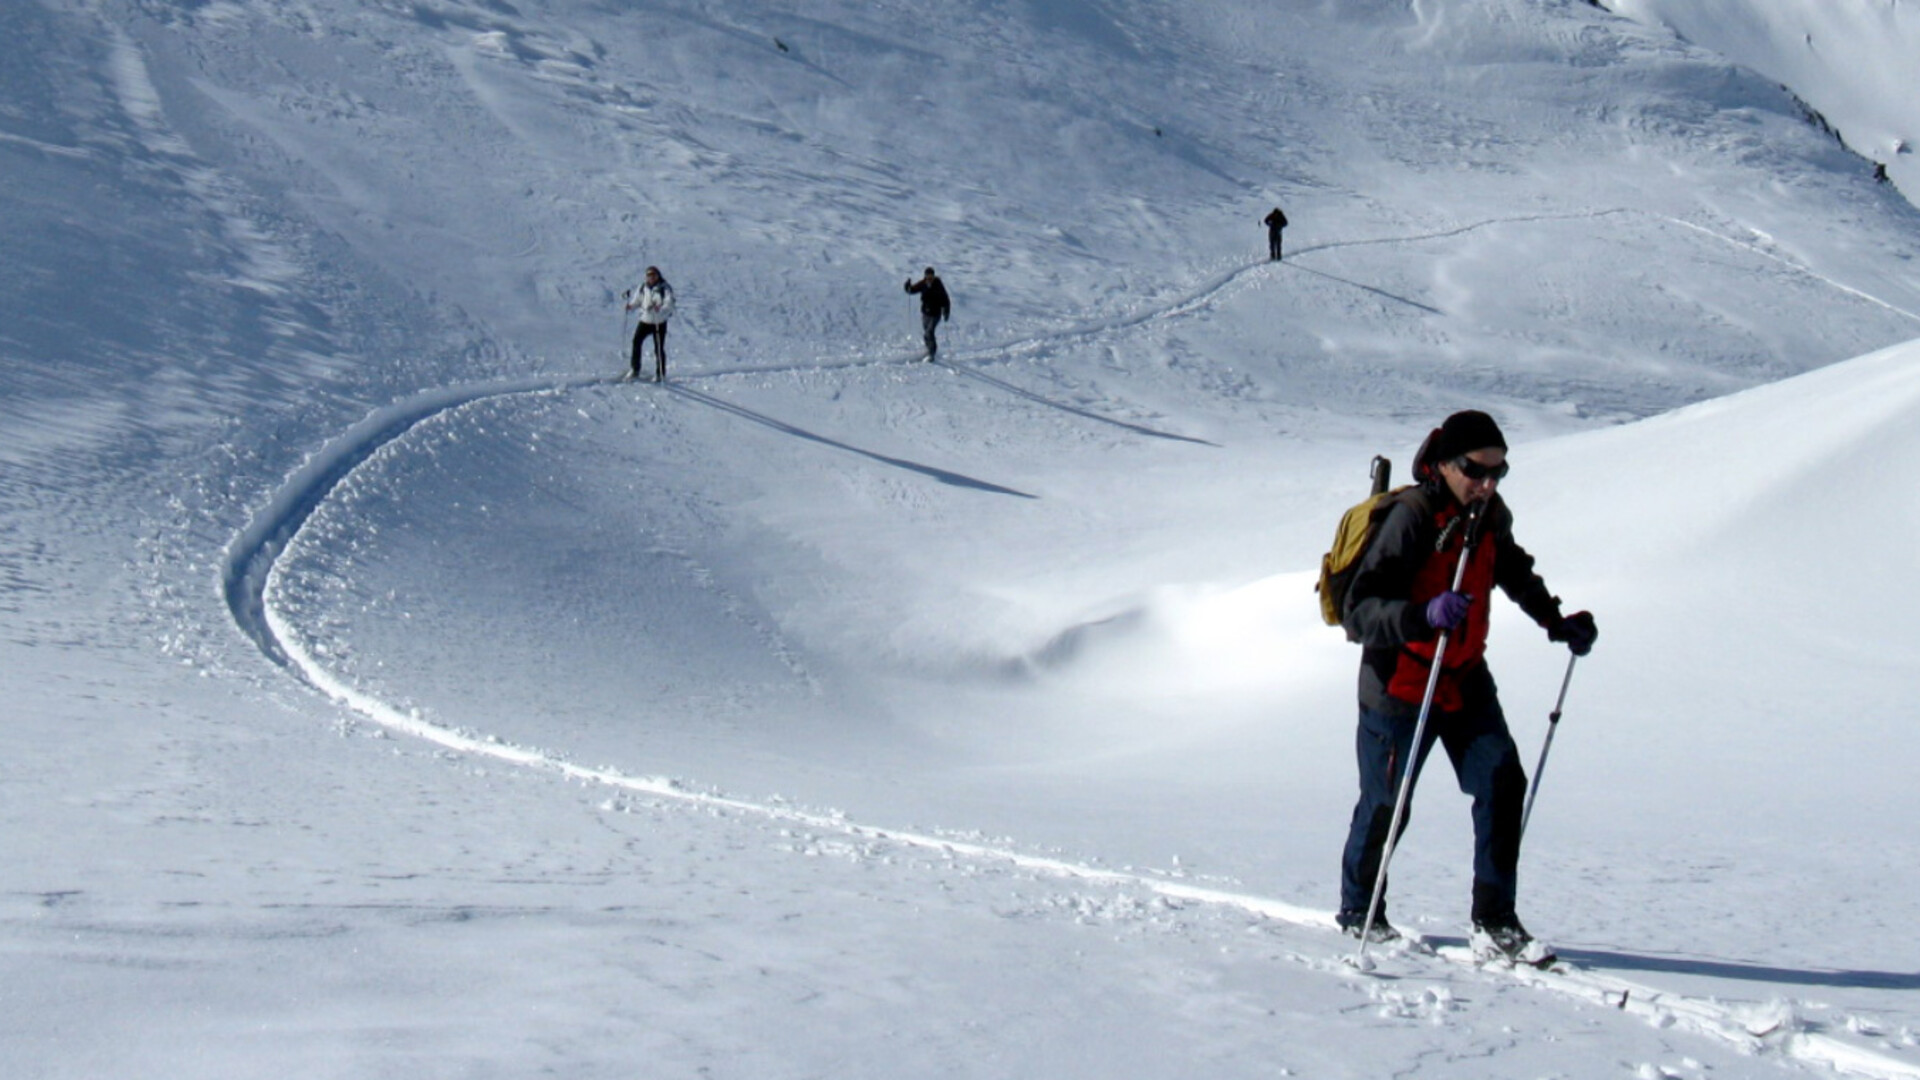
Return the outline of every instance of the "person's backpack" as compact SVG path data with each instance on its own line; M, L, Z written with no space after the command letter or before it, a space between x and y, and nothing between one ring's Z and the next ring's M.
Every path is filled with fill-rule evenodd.
M1341 626L1345 598L1362 556L1370 544L1376 525L1396 497L1415 486L1407 485L1389 490L1391 463L1386 457L1375 455L1371 467L1372 491L1366 499L1348 509L1341 518L1330 549L1323 555L1319 576L1315 589L1319 596L1322 616L1327 625Z
M1415 505L1425 513L1432 512L1420 493L1425 490L1422 485L1436 475L1431 451L1442 431L1437 427L1426 435L1415 454L1412 472L1415 483L1388 490L1392 463L1383 456L1376 455L1371 462L1371 495L1346 511L1337 527L1332 547L1323 557L1319 578L1315 587L1319 595L1323 619L1329 625L1341 625L1345 599L1360 560L1371 543L1376 526L1395 502L1405 498L1420 499Z

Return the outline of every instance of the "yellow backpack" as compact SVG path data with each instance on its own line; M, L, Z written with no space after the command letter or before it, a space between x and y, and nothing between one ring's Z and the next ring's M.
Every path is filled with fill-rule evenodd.
M1375 455L1371 467L1372 491L1368 498L1348 509L1343 515L1336 530L1331 548L1323 556L1318 580L1315 589L1319 596L1322 616L1327 625L1341 625L1345 597L1361 558L1371 541L1375 525L1390 501L1414 485L1387 490L1392 466L1386 457Z

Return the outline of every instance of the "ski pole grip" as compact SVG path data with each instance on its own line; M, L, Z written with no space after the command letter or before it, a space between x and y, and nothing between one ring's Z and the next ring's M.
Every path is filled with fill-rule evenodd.
M1487 504L1485 500L1474 502L1467 510L1467 524L1466 543L1470 545L1477 541L1479 530L1484 520Z
M1469 505L1464 514L1457 515L1444 526L1435 541L1434 549L1436 553L1444 551L1456 533L1464 528L1465 534L1463 546L1463 553L1475 543L1484 506L1480 501Z
M1442 532L1436 546L1436 552L1444 550L1450 533L1464 522L1465 533L1452 580L1452 589L1457 592L1462 586L1484 508L1484 503L1476 502L1467 508L1466 513L1455 517ZM1440 639L1444 649L1445 633Z

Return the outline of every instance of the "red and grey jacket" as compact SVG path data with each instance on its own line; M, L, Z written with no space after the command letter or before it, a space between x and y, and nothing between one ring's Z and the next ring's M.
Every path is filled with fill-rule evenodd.
M1450 588L1465 540L1464 509L1438 479L1395 495L1381 517L1348 589L1342 621L1349 637L1363 645L1358 697L1362 706L1394 713L1417 710L1424 695L1439 634L1424 617L1427 601ZM1498 586L1544 629L1560 622L1560 603L1534 571L1534 560L1512 537L1512 514L1497 494L1487 507L1459 589L1474 598L1466 618L1449 636L1441 676L1435 688L1434 707L1444 712L1487 703L1496 689L1484 660L1493 588Z

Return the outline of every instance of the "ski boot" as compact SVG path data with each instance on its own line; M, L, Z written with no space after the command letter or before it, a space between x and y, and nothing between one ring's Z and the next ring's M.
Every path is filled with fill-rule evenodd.
M1370 929L1366 927L1367 912L1363 910L1344 910L1336 913L1336 923L1345 935L1359 940L1364 932L1368 944L1385 944L1400 941L1402 934L1388 922L1383 911L1377 914Z
M1471 939L1472 952L1475 959L1482 962L1489 961L1544 968L1553 964L1558 959L1551 948L1529 935L1515 915L1502 918L1474 921Z

